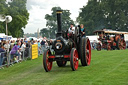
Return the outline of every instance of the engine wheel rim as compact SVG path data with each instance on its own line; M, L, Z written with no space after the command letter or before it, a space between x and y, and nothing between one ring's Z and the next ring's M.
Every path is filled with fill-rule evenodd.
M118 44L119 49L121 49L121 39L120 41L119 39Z
M46 58L46 66L49 72L51 70L52 66L52 62L49 62L48 58L49 58L48 52L50 51L47 51Z
M126 44L124 39L123 39L119 41L119 49L125 49L126 48Z
M122 49L125 49L126 47L125 39L124 41L122 38L121 43Z
M73 62L75 70L79 69L78 68L78 53L76 49L75 49L73 53Z
M91 48L89 39L87 39L86 52L86 60L88 65L90 65L91 59Z

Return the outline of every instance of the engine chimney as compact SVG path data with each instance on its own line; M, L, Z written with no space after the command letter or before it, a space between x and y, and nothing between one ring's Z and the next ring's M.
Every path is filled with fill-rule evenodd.
M57 15L57 18L58 30L56 37L58 37L62 35L62 31L61 22L61 18L62 10L58 10L56 11Z

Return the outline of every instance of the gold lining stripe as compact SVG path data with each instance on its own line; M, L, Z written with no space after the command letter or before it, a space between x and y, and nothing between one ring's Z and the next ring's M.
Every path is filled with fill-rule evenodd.
M59 12L55 12L58 13L63 13L61 11L57 11Z
M61 42L61 40L57 40L57 42Z

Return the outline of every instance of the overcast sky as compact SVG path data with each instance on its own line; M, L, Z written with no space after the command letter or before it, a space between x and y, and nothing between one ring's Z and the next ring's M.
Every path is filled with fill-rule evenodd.
M32 33L37 32L38 27L40 29L41 29L46 27L46 23L45 16L47 14L51 14L51 11L52 7L56 7L54 6L58 7L58 6L62 8L63 9L65 9L70 10L71 16L70 16L72 20L73 18L74 22L78 16L80 9L81 8L86 5L88 0L27 0L27 8L30 15L29 14L29 19L28 24L27 24L25 29L24 30L25 33Z

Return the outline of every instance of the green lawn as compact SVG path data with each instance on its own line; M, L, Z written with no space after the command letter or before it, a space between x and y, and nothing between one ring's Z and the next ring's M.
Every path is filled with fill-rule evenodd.
M41 55L38 59L25 61L21 63L15 64L15 65L8 68L3 68L5 69L0 70L0 85L128 85L128 50L122 50L108 51L105 50L101 51L92 51L92 56L91 65L83 68L79 62L79 67L77 71L72 71L70 67L70 63L68 63L66 67L58 67L55 63L53 66L51 71L46 73L43 68L42 63L42 57Z

